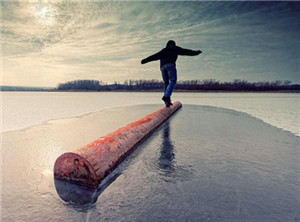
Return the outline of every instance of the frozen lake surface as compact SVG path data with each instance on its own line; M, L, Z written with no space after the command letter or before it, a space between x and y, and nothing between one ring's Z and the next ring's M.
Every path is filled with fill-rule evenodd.
M300 221L300 176L299 146L300 138L291 133L272 126L247 114L231 110L206 106L188 105L183 104L183 108L162 126L119 166L106 189L94 193L94 201L88 205L71 204L60 199L55 187L53 177L53 166L57 157L64 152L71 151L148 114L158 109L162 105L140 105L108 109L78 117L55 120L22 130L2 133L2 221L174 221Z
M2 132L14 130L22 129L45 122L49 120L79 116L98 111L110 108L143 104L162 104L161 97L162 93L127 93L123 92L119 93L109 92L84 93L40 92L1 92L2 98ZM268 123L279 128L286 130L300 136L300 94L286 93L176 93L175 91L173 98L185 105L189 104L198 105L205 105L225 108L247 113Z

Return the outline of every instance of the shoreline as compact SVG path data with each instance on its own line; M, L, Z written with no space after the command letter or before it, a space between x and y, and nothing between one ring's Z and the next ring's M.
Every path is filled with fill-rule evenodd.
M191 93L300 93L300 90L264 90L260 91L258 90L254 91L248 90L250 91L243 90L245 91L233 90L176 90L176 89L172 92ZM148 93L159 92L163 92L163 90L106 90L101 91L91 90L0 90L0 92L100 92L98 93L105 92L128 92L141 93L145 93L150 92Z

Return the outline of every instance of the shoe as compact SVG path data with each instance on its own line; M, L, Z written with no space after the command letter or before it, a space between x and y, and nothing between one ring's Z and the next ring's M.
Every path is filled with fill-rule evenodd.
M166 107L169 107L174 104L171 103L171 101L170 97L167 97L163 96L162 99L165 103Z

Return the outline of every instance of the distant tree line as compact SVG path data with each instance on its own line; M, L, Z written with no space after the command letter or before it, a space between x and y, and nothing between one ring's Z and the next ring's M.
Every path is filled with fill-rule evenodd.
M94 80L77 80L58 84L57 88L47 87L33 87L11 86L0 86L0 91L69 91L161 91L164 86L163 82L158 80L127 80L122 83L116 82L112 84L103 83L102 81ZM268 82L269 81L257 82L249 82L245 80L241 80L237 79L231 82L224 82L218 81L214 79L209 79L205 80L192 80L178 81L175 90L180 91L287 91L300 92L300 84L292 84L291 81L279 81L279 80Z
M290 80L282 81L278 80L270 82L265 81L263 82L249 82L245 80L241 80L237 79L231 82L221 82L214 79L210 79L206 80L190 80L178 81L175 90L184 91L276 91L283 90L296 91L300 91L300 84L292 84ZM122 83L116 82L113 84L105 84L101 81L93 80L76 80L71 82L62 83L58 85L57 90L62 91L157 91L163 89L164 85L162 81L156 80L127 80Z
M76 81L72 81L64 83L58 85L57 89L60 90L64 91L69 90L76 90L93 91L97 91L101 90L101 88L102 82L101 82L97 80L74 80Z

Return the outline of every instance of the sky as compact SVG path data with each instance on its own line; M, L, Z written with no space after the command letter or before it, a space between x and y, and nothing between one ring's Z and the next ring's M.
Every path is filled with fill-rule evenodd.
M219 81L231 81L235 79L246 80L250 82L282 80L289 80L295 83L300 83L300 2L237 2L215 1L205 2L195 1L177 2L163 1L148 2L114 1L107 2L99 1L45 1L32 0L27 2L23 1L19 2L1 1L1 85L16 86L31 86L54 87L60 83L82 79L90 79L102 81L106 83L123 82L130 79L161 79L158 61L141 65L140 60L163 49L169 39L175 40L180 47L204 51L201 55L193 57L187 56L180 56L177 61L178 80L196 80L215 79Z

